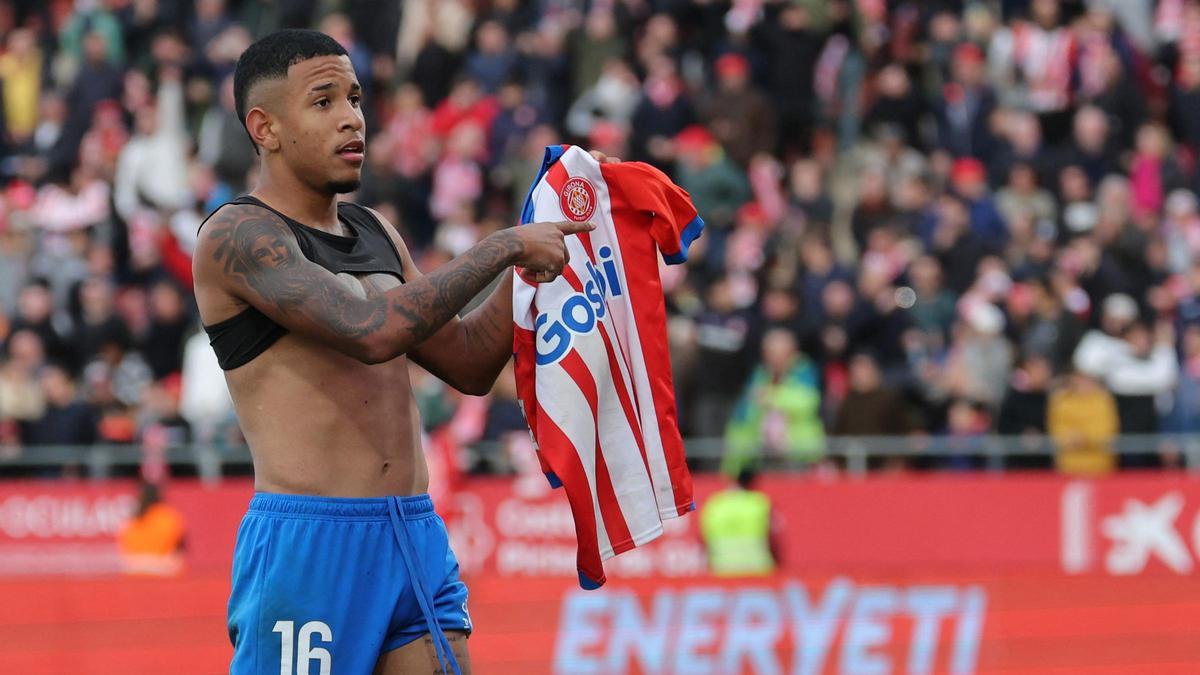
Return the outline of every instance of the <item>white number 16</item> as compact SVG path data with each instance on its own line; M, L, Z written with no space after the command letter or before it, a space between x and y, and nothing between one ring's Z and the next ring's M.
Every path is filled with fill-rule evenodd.
M293 652L294 622L280 620L275 623L273 631L281 634L280 675L309 675L309 662L314 659L319 662L319 675L331 675L331 655L326 648L311 646L313 635L317 634L320 640L327 643L332 641L332 630L326 623L319 621L309 621L300 628L296 647L295 662L295 670L293 670Z

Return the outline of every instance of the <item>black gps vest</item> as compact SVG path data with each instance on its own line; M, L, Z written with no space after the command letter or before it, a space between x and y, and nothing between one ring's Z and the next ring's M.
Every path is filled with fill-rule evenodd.
M398 250L378 219L364 207L348 202L340 202L337 207L337 217L352 234L348 236L340 236L307 226L286 216L255 197L246 195L221 205L251 205L269 210L281 219L293 233L305 258L333 273L391 273L404 282ZM231 370L250 362L274 343L288 331L252 306L234 316L215 324L204 326L222 369Z

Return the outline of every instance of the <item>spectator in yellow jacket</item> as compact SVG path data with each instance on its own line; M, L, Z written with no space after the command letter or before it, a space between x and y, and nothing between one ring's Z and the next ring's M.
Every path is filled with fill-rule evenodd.
M1110 472L1116 467L1116 458L1111 444L1119 430L1119 421L1115 399L1096 379L1080 371L1076 371L1070 375L1067 385L1052 395L1048 407L1047 429L1057 446L1056 465L1060 472L1081 475L1096 475Z

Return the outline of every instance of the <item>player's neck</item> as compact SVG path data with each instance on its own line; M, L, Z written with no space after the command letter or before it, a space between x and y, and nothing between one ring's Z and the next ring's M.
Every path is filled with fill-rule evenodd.
M264 170L257 186L251 194L287 216L305 225L335 233L339 230L337 215L337 204L336 195L316 191L293 177L274 176L268 171Z

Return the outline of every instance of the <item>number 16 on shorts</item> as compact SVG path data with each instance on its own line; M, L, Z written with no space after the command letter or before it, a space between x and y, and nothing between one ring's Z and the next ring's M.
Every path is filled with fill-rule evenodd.
M319 621L310 621L302 624L297 635L295 631L295 622L280 620L275 623L273 632L281 634L280 675L310 675L310 661L315 660L319 663L319 675L331 675L331 655L326 648L312 646L314 634L321 641L326 643L333 642L332 629L326 623Z

